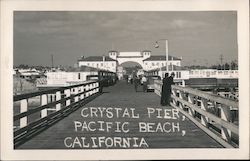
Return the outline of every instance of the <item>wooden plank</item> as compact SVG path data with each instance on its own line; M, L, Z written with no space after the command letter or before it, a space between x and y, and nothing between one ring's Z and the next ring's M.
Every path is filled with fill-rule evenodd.
M148 142L150 146L149 148L221 148L222 146L210 137L193 123L188 119L183 120L182 114L180 114L180 118L172 121L175 123L179 123L181 127L188 131L184 137L181 132L177 133L138 133L138 126L137 126L139 122L156 122L164 123L168 120L156 118L147 118L147 110L144 110L148 107L166 109L173 109L173 107L160 106L160 98L153 93L135 92L134 90L134 86L120 82L117 85L104 89L105 93L98 97L96 99L81 107L73 113L45 131L26 142L22 145L17 148L20 149L67 149L64 144L64 138L69 136L90 137L99 137L103 136L110 137L144 137ZM129 121L131 126L130 129L131 129L130 133L105 133L96 131L94 132L81 132L75 133L74 129L73 120L84 121L112 121L110 122L118 121L122 122L125 121ZM140 119L135 119L115 118L111 119L105 118L82 118L81 111L83 107L115 107L124 109L129 107L136 108L136 111L141 115ZM78 146L76 149L80 149ZM118 149L116 148L110 148L113 149ZM42 142L44 144L39 144Z

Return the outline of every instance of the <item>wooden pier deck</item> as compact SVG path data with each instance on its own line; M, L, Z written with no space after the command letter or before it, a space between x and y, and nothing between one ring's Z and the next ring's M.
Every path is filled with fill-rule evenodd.
M101 143L101 146L87 147L80 147L80 143L76 143L74 147L70 146L70 147L65 146L65 142L65 138L72 138L67 140L66 141L66 145L73 145L73 138L79 138L84 137L88 141L92 137L106 137L136 138L144 138L148 146L147 147L144 143L142 147L133 146L131 142L131 146L125 148L137 148L222 148L222 146L210 137L193 123L182 115L180 112L178 115L178 119L172 119L170 120L162 118L157 118L155 112L149 119L148 112L148 108L153 109L167 109L170 111L175 108L169 106L167 107L160 106L160 97L152 92L145 93L141 91L136 93L133 85L123 82L119 82L115 85L104 89L104 93L82 107L81 107L73 113L68 116L41 133L37 135L20 146L16 149L69 149L73 148L78 149L104 149L108 148L113 149L117 148L122 149L126 147L112 146L108 147ZM111 118L103 117L88 117L84 118L81 114L83 108L88 109L90 107L121 108L122 110L134 108L135 115L139 113L139 118L129 118L115 117ZM74 121L85 122L103 121L106 122L130 122L123 127L129 127L129 132L126 133L122 132L114 132L112 128L109 132L105 131L75 131ZM153 125L161 124L162 125L167 122L176 126L180 126L174 130L167 129L171 132L152 132L153 128L152 127L151 132L139 132L139 122L150 123ZM111 144L109 139L106 144Z

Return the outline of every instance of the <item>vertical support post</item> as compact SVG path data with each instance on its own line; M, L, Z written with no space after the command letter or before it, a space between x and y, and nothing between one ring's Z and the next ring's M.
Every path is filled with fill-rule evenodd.
M208 106L208 102L207 99L203 98L201 98L201 109L205 111L207 111ZM201 124L206 127L208 127L208 117L207 117L203 115L201 115Z
M80 92L82 93L84 90L84 86L82 86L84 85L80 86ZM84 99L84 94L81 94L80 96L80 100Z
M176 89L172 89L172 94L175 96L177 96L177 90ZM174 98L173 100L173 104L176 106L177 106L177 102Z
M70 89L67 89L64 91L65 95L66 98L70 97L70 91L71 93ZM66 99L66 106L69 106L71 101L69 98L67 101Z
M88 91L89 89L89 85L86 85L85 87L85 91ZM89 95L89 92L86 92L86 97L90 96Z
M43 94L41 97L41 105L46 105L48 103L48 99L47 94ZM43 118L47 116L47 108L46 108L42 110L41 113L41 118Z
M185 80L183 78L182 83L182 87L185 87Z
M62 92L58 91L56 93L56 101L61 100L61 93ZM62 110L61 109L61 103L57 103L59 104L56 104L56 111Z
M90 88L89 87L90 91L90 97L93 93L92 88L93 90L93 84L89 84Z
M26 112L28 109L28 99L23 99L22 101L21 99L20 106L20 113ZM26 116L20 119L20 128L27 126L28 120L27 121L27 116Z
M162 85L161 84L157 84L159 95L161 95L162 89Z
M188 102L192 104L194 104L194 95L193 95L189 93L188 96ZM190 106L188 109L189 116L190 115L194 117L195 116L195 112Z
M164 40L166 41L166 72L170 71L168 69L168 40Z
M75 89L75 93L73 94L77 95L79 92L79 87L76 87ZM79 96L75 96L74 99L75 102L78 102L79 100Z
M92 83L91 86L91 94L92 96L95 92L94 87L95 89L95 83Z
M222 104L221 107L221 119L222 119L228 122L231 122L232 118L231 117L231 113L229 107L226 107L226 106ZM222 138L229 142L231 141L231 131L225 128L226 127L221 127L221 134Z
M100 83L96 82L96 86L97 88L98 87L97 89L96 87L96 92L97 94L99 92L99 84Z
M183 100L184 100L184 92L183 91L179 91L179 98ZM179 102L179 108L182 109L184 108L184 106L182 102Z

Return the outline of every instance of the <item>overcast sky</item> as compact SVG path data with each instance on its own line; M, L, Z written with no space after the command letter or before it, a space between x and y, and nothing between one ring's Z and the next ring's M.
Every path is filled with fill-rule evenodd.
M54 65L58 65L70 66L74 65L81 56L102 55L108 55L108 51L112 49L112 42L115 50L122 51L141 51L147 49L152 51L152 55L165 55L165 43L162 41L159 48L154 48L154 42L158 39L166 38L169 42L169 55L183 58L183 65L200 64L205 65L218 64L221 53L224 58L224 62L234 60L238 58L237 37L237 16L236 12L230 11L219 11L199 12L195 11L183 12L158 12L105 12L101 11L97 12L82 11L76 12L64 12L60 11L52 12L15 11L14 16L14 65L26 64L31 65L46 65L51 66L51 54L54 54Z

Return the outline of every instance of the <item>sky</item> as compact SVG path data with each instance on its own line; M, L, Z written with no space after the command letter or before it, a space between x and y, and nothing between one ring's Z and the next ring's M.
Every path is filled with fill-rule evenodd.
M120 11L14 11L14 65L16 66L21 64L51 66L51 54L54 58L54 66L73 66L81 56L87 57L93 55L108 55L108 51L113 49L121 52L151 50L151 55L165 55L165 41L159 41L160 48L154 48L155 41L159 39L167 39L169 44L169 55L177 57L182 57L182 65L211 65L220 63L220 55L223 55L223 62L230 62L237 59L238 55L237 38L237 13L233 11L136 11L132 12Z

